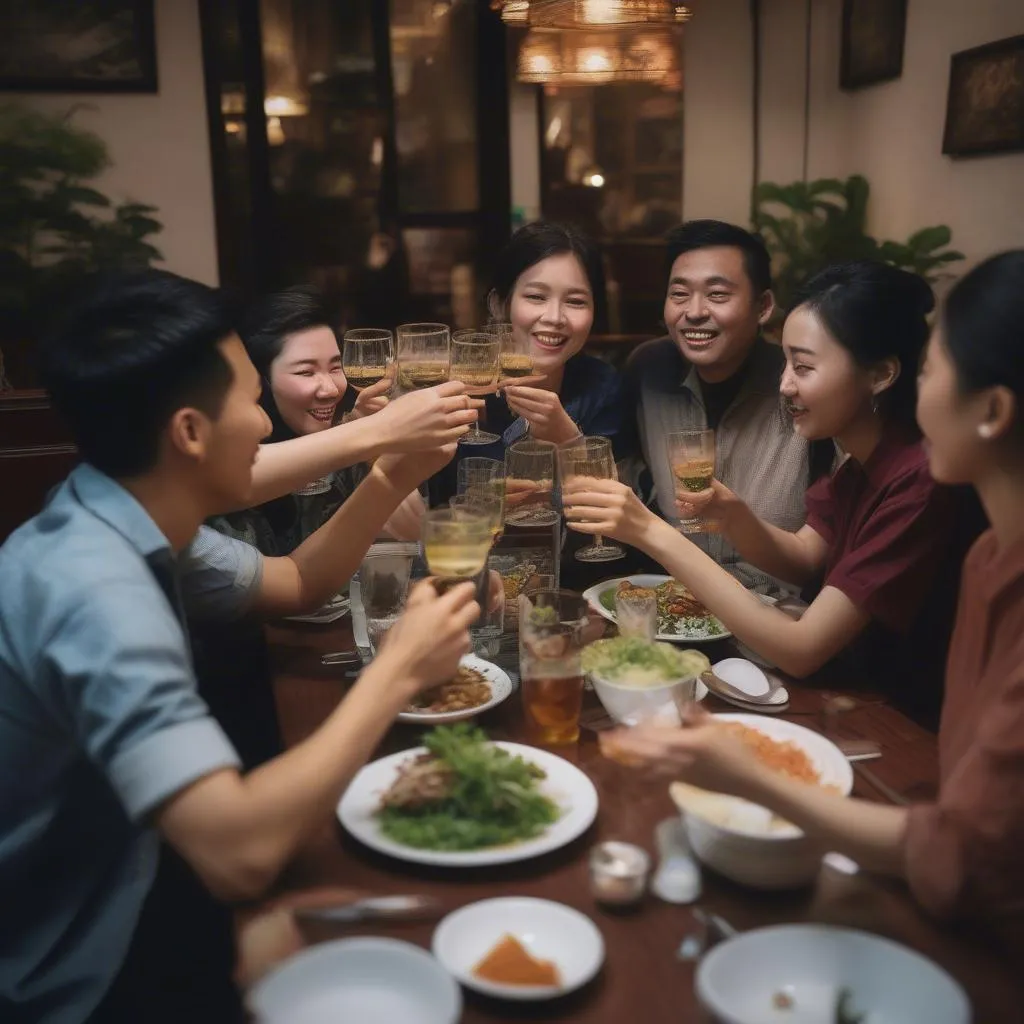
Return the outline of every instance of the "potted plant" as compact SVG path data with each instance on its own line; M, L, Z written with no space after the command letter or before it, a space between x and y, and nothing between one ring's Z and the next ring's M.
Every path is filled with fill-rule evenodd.
M0 104L0 325L0 364L6 353L6 372L11 385L22 387L33 385L32 349L85 276L100 270L148 265L162 254L147 240L163 227L153 216L155 208L135 201L116 204L90 184L111 163L106 145L97 135L72 123L77 107L63 114L42 113L22 104Z

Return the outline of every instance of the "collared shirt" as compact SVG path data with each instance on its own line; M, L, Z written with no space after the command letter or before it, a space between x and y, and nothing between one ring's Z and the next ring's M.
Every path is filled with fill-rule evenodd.
M780 528L794 532L804 524L804 498L809 476L809 445L794 432L780 400L779 385L785 360L781 348L758 340L749 355L739 391L722 416L716 434L716 478L737 494L759 517ZM653 495L663 519L678 524L674 483L665 446L668 433L708 427L697 369L685 360L670 337L646 342L635 351L627 369L627 388L636 403L640 448L653 481ZM767 594L793 593L794 588L743 561L720 534L700 534L689 538L748 587Z
M966 520L955 490L934 482L921 441L890 428L864 463L848 457L831 476L818 480L806 493L807 523L828 544L824 583L844 593L854 605L868 613L873 621L842 656L848 669L891 697L905 711L934 730L941 702L943 673L953 622L962 561L969 545L977 535L966 536Z
M87 464L75 468L41 513L17 530L0 549L0 864L0 1021L66 1024L85 1020L119 969L155 869L158 839L146 820L159 805L192 782L216 770L239 765L237 756L196 692L179 592L191 613L238 614L259 588L262 557L250 547L207 530L176 560L165 537L133 495Z
M1024 543L1003 551L990 530L979 539L965 561L956 623L948 659L945 698L939 735L940 791L937 803L912 806L905 835L905 864L910 887L923 906L935 915L979 923L1002 942L1018 964L1024 963L1024 873L1020 862L1024 843Z

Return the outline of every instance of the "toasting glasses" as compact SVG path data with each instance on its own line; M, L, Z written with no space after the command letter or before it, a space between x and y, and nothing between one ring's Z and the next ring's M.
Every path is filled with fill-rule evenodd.
M406 391L430 387L449 380L450 350L450 333L447 325L430 323L400 325L397 329L397 344L398 378L402 389Z
M470 394L482 394L492 390L497 380L500 349L500 342L496 336L482 331L462 330L452 335L451 350L450 379L464 382ZM498 435L480 430L479 421L474 421L471 430L459 439L461 444L475 445L488 444L500 439Z
M559 514L552 506L552 494L555 466L555 444L532 439L524 439L513 444L507 449L505 459L505 481L506 489L505 524L517 526L548 526L558 522Z
M430 510L424 515L422 527L422 542L425 559L430 573L438 578L439 590L443 591L456 583L473 580L484 570L492 542L492 526L486 515L468 510L448 508Z
M591 479L617 479L617 475L611 443L606 437L584 437L560 446L558 453L561 486ZM575 553L575 559L584 562L602 562L624 557L624 550L617 545L605 543L600 535L595 535L593 542Z
M346 332L343 339L342 356L342 368L348 382L358 392L377 383L394 372L394 345L391 331L383 329L370 328L368 329L354 329Z
M703 429L669 433L666 438L666 450L677 494L684 497L686 492L696 493L710 488L715 470L715 436L713 430ZM708 533L709 525L703 516L680 520L679 529L684 534Z

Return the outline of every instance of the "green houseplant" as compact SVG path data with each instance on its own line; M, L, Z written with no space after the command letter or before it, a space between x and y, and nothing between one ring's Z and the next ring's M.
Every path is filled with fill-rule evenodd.
M776 298L782 315L791 307L797 288L809 277L829 264L858 259L875 258L918 273L931 283L938 281L946 267L965 258L961 252L947 248L951 240L951 230L943 225L923 228L910 236L906 242L880 241L868 234L866 226L870 185L863 176L854 175L845 180L831 178L783 185L765 182L755 186L753 198L753 225L764 237L772 256Z
M111 163L106 145L97 135L72 123L77 107L63 114L47 114L20 104L0 104L0 325L0 349L7 354L7 376L16 387L32 385L31 350L38 339L84 277L94 271L147 265L162 254L147 240L162 229L152 206L134 202L115 203L89 184Z

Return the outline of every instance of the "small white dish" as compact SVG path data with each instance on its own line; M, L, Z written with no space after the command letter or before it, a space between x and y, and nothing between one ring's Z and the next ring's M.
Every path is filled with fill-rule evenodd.
M484 900L467 905L445 917L435 930L432 946L435 957L461 984L489 996L518 1001L533 1001L554 998L580 988L596 975L604 962L605 948L601 933L589 917L561 903L529 897L509 897ZM499 985L476 977L472 970L506 935L512 935L536 958L555 962L562 980L559 986Z
M875 1024L969 1024L971 1013L968 998L958 983L931 960L893 941L860 931L823 925L801 924L762 928L747 932L716 946L702 960L696 971L695 986L700 1003L723 1024L820 1024L837 1020L837 1003L844 991L848 993L846 1007L852 1018ZM790 1003L784 1008L777 1007L779 1000Z
M248 992L245 1002L259 1024L324 1024L337 1021L368 1022L400 1021L404 1024L457 1024L462 1010L462 993L452 977L430 953L410 943L388 938L349 938L318 944L289 958L261 980Z
M468 709L442 713L416 712L409 711L401 712L397 717L397 721L408 724L428 726L428 725L449 724L477 716L497 706L509 697L514 689L509 675L496 665L475 655L466 655L460 661L460 665L474 670L484 676L491 690L491 696L485 703Z
M763 670L751 661L743 658L727 658L716 663L711 667L714 674L737 689L755 698L767 693L770 688L770 683ZM789 698L788 690L783 686L778 689L769 702L757 701L743 701L718 692L714 695L724 701L744 710L771 714L780 712L788 708Z

